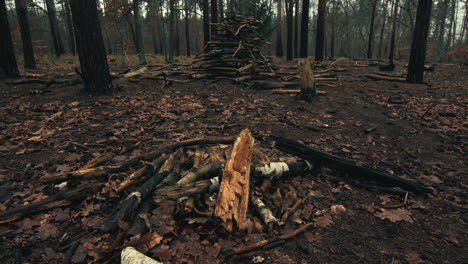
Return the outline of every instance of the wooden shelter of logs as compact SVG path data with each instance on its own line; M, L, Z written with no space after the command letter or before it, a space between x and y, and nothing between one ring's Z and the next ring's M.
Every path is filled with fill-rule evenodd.
M195 68L199 73L192 76L197 79L211 77L249 79L249 77L257 75L260 73L274 73L271 67L269 59L262 53L261 46L269 43L264 41L261 33L257 32L258 27L263 23L253 17L247 17L236 15L231 17L225 18L223 22L211 24L214 34L212 34L212 40L208 42L203 51L194 59Z

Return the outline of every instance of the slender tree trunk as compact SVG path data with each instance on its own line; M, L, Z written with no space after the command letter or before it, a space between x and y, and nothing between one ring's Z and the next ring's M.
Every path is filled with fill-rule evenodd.
M175 5L174 1L176 0L170 0L170 15L169 20L170 24L169 35L169 43L168 48L169 50L168 63L173 63L174 61L174 45L175 23Z
M111 79L108 66L104 43L99 20L97 8L97 1L93 0L70 0L70 5L72 14L72 18L75 30L75 35L81 70L81 76L84 82L84 86L82 91L88 94L96 95L111 94L115 92Z
M28 69L35 69L36 67L32 42L30 31L29 22L26 4L25 0L15 0L15 5L18 18L18 23L19 23L22 40L23 53L24 59L24 67Z
M186 46L186 56L189 57L191 56L190 47L190 37L189 28L188 5L188 0L185 0L185 28Z
M384 4L384 8L382 16L382 21L380 33L379 40L379 58L382 58L383 50L383 38L386 24L387 12L388 4L389 0L387 0Z
M319 0L318 5L317 29L316 32L316 45L315 56L315 60L318 61L322 60L324 55L325 37L325 30L326 8L326 0Z
M430 20L432 5L432 0L419 0L418 3L417 13L414 31L410 57L408 65L408 71L406 81L413 83L423 83L424 63L425 63L426 49L427 39L429 32Z
M140 17L140 13L139 0L133 0L132 4L134 17L135 26L135 30L136 40L137 40L136 44L138 47L138 51L140 63L140 65L144 65L148 62L146 62L145 52L142 33L141 32Z
M194 31L194 41L195 45L194 50L197 51L199 50L201 45L200 40L200 36L198 19L197 12L194 12L192 21L195 28ZM194 4L195 6L197 5L195 4Z
M374 36L374 28L376 9L378 0L374 0L372 8L372 12L370 25L368 43L367 58L370 59L372 58L373 54L373 47L372 47Z
M394 58L396 37L397 25L398 8L398 4L399 0L395 0L395 2L393 10L393 14L392 31L390 45L389 61L392 62L393 62Z
M285 4L286 9L287 25L287 55L286 53L287 60L292 60L293 56L293 6L294 4L293 0L285 0L286 6Z
M277 7L277 27L276 46L276 56L278 57L282 57L283 55L283 44L282 17L282 0L278 0Z
M174 31L175 37L174 41L175 49L175 56L180 56L180 49L181 51L180 44L180 17L179 4L179 0L175 0L175 18L174 16L175 22L175 33Z
M224 19L224 4L223 0L219 0L219 16L221 23Z
M55 4L53 0L45 0L49 22L52 38L56 56L59 57L64 53L64 49L62 39L59 32L58 27L56 13Z
M437 45L437 53L438 61L442 61L444 59L445 55L445 33L446 21L448 13L448 8L450 0L443 0L443 1L439 3L438 8L440 12L439 23L440 27Z
M204 44L207 45L210 40L210 27L209 22L210 24L209 11L209 4L208 0L203 0L203 24L204 40Z
M211 0L211 23L218 23L218 13L217 0ZM215 34L215 27L211 27L211 36L213 37Z
M158 36L158 31L157 27L156 18L158 14L156 10L156 4L155 2L160 0L150 0L148 1L149 9L149 14L148 14L150 22L151 28L151 33L153 48L153 53L158 55L159 51L159 46L158 48L159 43Z
M330 48L331 54L330 54L332 59L334 58L335 46L335 33L336 15L336 0L333 0L332 12L331 29L331 46Z
M299 50L299 26L300 28L299 21L299 0L295 0L295 6L294 25L294 47L293 49L295 58L298 58Z
M468 35L467 31L468 25L468 1L465 1L465 11L464 18L462 23L462 27L458 42L459 42L460 45L466 44L464 43L468 44ZM465 39L466 37L466 41Z
M157 32L157 36L159 40L160 54L164 54L165 47L164 43L164 39L166 39L162 36L165 35L164 30L162 26L161 19L163 17L161 5L160 7L160 0L155 0L155 4L156 22Z
M451 3L450 21L449 22L448 34L446 44L445 54L449 53L447 52L451 49L452 43L453 26L455 22L456 24L455 17L455 0L452 0Z
M66 20L67 28L69 36L69 42L70 50L73 56L77 55L76 54L75 40L73 32L74 32L71 16L69 4L69 0L64 0L65 12L66 16Z
M11 37L11 34L7 14L6 4L5 1L0 1L0 62L0 71L2 71L2 74L0 74L0 79L5 77L8 78L14 78L19 77L19 73Z
M301 25L301 38L300 53L300 57L305 59L308 55L308 34L309 14L309 7L310 5L309 0L303 0L302 14Z

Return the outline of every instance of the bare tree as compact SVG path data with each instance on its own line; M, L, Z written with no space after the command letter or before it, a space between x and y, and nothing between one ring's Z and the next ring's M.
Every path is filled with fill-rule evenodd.
M372 45L374 37L374 28L376 9L378 1L379 0L374 0L373 3L372 8L372 12L370 25L369 32L368 44L367 57L369 59L371 59L373 55L373 49Z
M302 12L301 29L301 38L300 53L300 57L305 59L308 55L308 34L309 14L309 7L310 5L309 0L303 0Z
M283 55L283 40L282 21L282 0L278 0L277 3L277 26L276 45L276 56L278 57L282 57Z
M24 60L24 64L25 68L31 69L35 69L36 67L32 42L30 31L29 21L28 17L26 4L25 0L15 0L15 5L18 18L18 23L19 23L22 41L23 52Z
M174 0L170 0L169 2L170 8L169 12L170 11L169 21L170 25L169 32L169 41L168 50L169 48L168 57L168 63L173 63L174 61L174 45L175 23L174 16L175 18L175 5Z
M293 0L285 0L286 5L285 6L286 10L287 24L287 42L286 40L287 48L287 52L286 56L287 60L292 60L293 56Z
M319 0L318 5L318 13L317 22L316 39L315 60L318 61L322 60L324 56L325 38L325 29L326 7L326 0Z
M146 63L145 51L143 41L143 37L141 32L140 17L140 13L139 0L133 0L132 5L134 17L135 26L136 44L138 48L139 60L141 65L145 65L147 62Z
M209 25L210 21L209 14L209 4L208 0L203 0L203 26L204 38L204 42L205 46L207 46L209 41L210 41L210 27Z
M52 37L55 53L57 57L59 57L64 53L64 49L62 39L60 33L58 29L57 19L56 12L55 4L53 0L45 0L49 22Z
M3 74L0 74L0 78L6 77L9 78L14 78L19 77L19 73L13 47L7 14L6 4L5 1L0 1L0 62L0 71Z
M97 8L97 1L93 0L70 0L70 5L72 14L72 18L75 30L75 36L81 69L81 76L84 83L83 92L88 94L97 95L110 94L115 92L111 79L108 66L104 43L99 20Z
M331 37L330 35L331 41L331 49L330 47L331 54L331 58L334 58L335 44L335 33L336 15L336 0L333 0L332 10L331 29Z
M398 10L398 6L399 0L395 0L395 2L393 6L393 18L392 29L390 46L389 61L392 62L393 62L395 50L396 33L397 29L397 22Z
M188 0L185 0L185 28L186 46L186 56L189 57L191 56L190 47L190 41L189 24L189 20L188 11L189 9L188 4Z
M295 0L295 4L294 2L295 7L294 24L294 46L293 51L294 53L294 57L297 58L299 53L299 26L300 28L299 19L299 0Z
M65 13L66 17L66 23L69 36L69 40L68 38L70 50L72 54L72 55L76 55L75 39L74 36L73 31L74 33L73 26L71 16L69 0L64 0Z

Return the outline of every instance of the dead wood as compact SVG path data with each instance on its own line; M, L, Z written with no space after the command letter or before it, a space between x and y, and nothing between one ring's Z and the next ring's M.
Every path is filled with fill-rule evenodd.
M178 185L168 186L156 189L154 193L154 200L157 204L165 200L176 200L179 198L208 192L211 193L219 190L219 177L214 177L208 180L203 180L191 183L177 184ZM221 169L217 172L220 173Z
M135 248L131 247L127 247L122 250L121 255L121 264L162 264L162 262L157 261L151 258L136 250Z
M430 189L422 185L391 174L385 171L373 168L367 165L359 166L354 161L335 156L331 154L322 151L300 143L280 136L272 136L276 143L275 147L286 152L300 157L311 162L322 165L341 170L347 173L351 176L358 177L363 177L367 179L392 186L397 186L403 189L411 191L418 194L426 193L430 192Z
M317 95L316 90L315 80L313 70L311 66L311 61L307 58L302 58L298 59L298 69L300 74L300 78L299 83L300 89L299 98L311 102L316 95Z
M182 178L176 183L178 185L183 184L192 183L196 181L202 177L210 177L210 178L220 173L222 169L223 165L221 162L215 162L204 166L203 166L192 172L190 172Z
M8 210L0 213L0 224L8 223L14 221L23 217L32 215L37 213L43 211L51 209L58 207L68 206L87 197L87 193L89 189L89 185L84 187L81 187L74 190L60 192L52 196L40 201L31 204L19 206L13 209Z
M152 152L147 153L136 156L126 161L121 162L117 164L113 165L96 167L97 168L84 169L71 172L56 176L49 177L41 179L43 183L44 182L57 182L75 179L83 180L96 178L112 173L120 172L126 169L130 166L136 165L139 162L143 160L151 160L156 158L163 154L174 150L178 148L196 145L211 144L221 144L232 143L235 139L235 137L219 137L217 138L195 139L187 140L171 144L165 145Z
M250 170L252 151L254 143L254 140L249 131L245 128L236 140L230 158L226 163L224 170L217 203L215 210L215 216L219 217L228 231L232 232L235 224L240 229L244 229L248 208L249 192Z
M87 169L95 167L100 165L108 161L112 160L113 156L111 153L107 152L106 152L94 158L87 162L87 164L81 169Z
M374 80L384 80L391 81L402 82L406 82L406 79L401 77L390 77L382 75L370 74L365 74L364 76L367 78Z
M257 213L261 218L269 230L271 230L275 227L279 225L277 220L269 208L265 205L261 199L256 196L253 192L250 192L250 200L255 209Z
M263 166L256 167L253 174L255 178L260 179L268 179L272 181L286 176L293 175L298 175L312 169L312 165L308 162L303 160L291 160L293 161L281 162L272 162Z
M129 78L134 77L140 75L148 70L148 67L143 67L137 70L133 71L127 73L122 76L124 78Z

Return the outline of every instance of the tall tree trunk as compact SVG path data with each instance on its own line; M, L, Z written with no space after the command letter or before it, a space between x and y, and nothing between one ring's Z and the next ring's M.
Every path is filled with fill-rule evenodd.
M71 16L69 2L69 0L64 0L64 2L66 18L67 29L69 34L69 40L68 38L70 49L70 50L73 56L77 55L76 54L75 40L73 32L74 32Z
M301 27L300 56L302 58L306 58L308 55L308 37L309 11L309 7L310 5L309 0L303 0L302 12Z
M4 72L0 75L0 79L4 77L10 78L14 78L19 77L19 73L11 37L11 34L7 14L6 4L5 1L0 1L0 62L0 71Z
M325 30L326 8L326 0L319 0L318 5L317 29L316 32L316 45L315 56L315 60L318 61L322 60L324 55L325 37Z
M155 0L155 13L157 14L156 18L157 36L159 40L160 54L163 54L165 49L164 40L165 38L162 36L165 35L164 30L162 26L161 18L163 17L162 10L160 3L160 0Z
M84 82L84 86L82 91L88 94L96 95L111 94L115 92L111 79L108 66L104 43L99 20L97 6L97 1L93 0L70 0L70 4L73 23L75 30L75 36L81 69L81 76Z
M149 0L148 2L149 8L149 14L148 14L150 22L151 28L151 33L153 48L153 53L158 55L159 51L159 46L158 48L159 43L158 36L158 30L157 25L156 18L158 14L156 10L156 2L158 1L159 3L159 0Z
M203 25L204 39L204 43L207 47L209 40L210 42L210 27L209 22L210 24L209 11L209 4L208 0L203 0Z
M331 53L330 52L331 58L334 58L335 46L335 32L336 14L336 0L333 0L332 12L331 29L331 45L330 49Z
M390 62L393 62L394 58L395 48L396 37L397 25L398 7L398 4L399 0L395 0L394 6L393 9L393 14L392 31L390 44L389 59Z
M287 21L287 55L286 53L287 60L292 60L293 56L293 4L293 0L285 0L286 13Z
M218 23L218 13L217 0L211 0L211 23ZM211 36L213 37L215 34L215 32L214 28L216 27L212 27L211 30Z
M424 66L426 53L426 49L427 39L429 32L430 20L432 5L432 0L419 0L418 3L417 13L414 31L410 57L408 65L408 71L406 81L413 83L422 83L423 81Z
M297 58L299 53L299 26L300 28L299 21L299 0L295 0L295 6L294 25L294 47L293 49L294 53L294 57Z
M277 7L277 27L276 46L276 56L278 57L282 57L283 55L283 44L282 17L282 0L278 0Z
M451 48L452 44L453 25L456 23L455 16L455 11L456 1L454 0L451 1L450 22L449 20L448 34L446 44L445 53L446 55Z
M438 9L440 13L439 19L439 24L440 26L438 39L437 44L437 53L438 61L442 61L444 59L445 55L445 33L446 21L448 13L448 8L450 0L444 0L440 2L439 1Z
M57 18L56 13L55 4L53 0L45 0L49 22L52 37L55 53L57 57L59 57L64 53L64 49L62 39L58 29Z
M32 42L30 31L29 21L28 17L26 4L25 0L15 0L15 5L18 18L18 22L20 27L22 42L24 61L24 67L28 69L35 69L36 67Z
M180 56L180 22L179 24L180 18L179 4L179 0L174 0L175 2L175 14L174 18L175 28L174 34L175 34L174 43L175 49L174 47L175 55L176 56Z
M374 0L372 8L372 12L370 25L368 43L367 58L370 59L372 58L373 54L373 49L372 45L374 37L374 28L376 9L378 0Z
M219 0L219 16L221 23L224 19L224 4L223 0Z
M185 0L185 28L186 46L186 56L189 57L191 56L190 47L190 35L189 28L188 5L188 0Z
M140 65L144 65L147 64L146 58L145 55L145 51L143 41L143 37L141 31L140 17L140 13L139 0L133 0L132 4L134 17L135 26L136 44L138 46L138 50Z
M462 24L462 29L459 38L458 42L459 40L460 45L467 44L468 44L468 34L467 30L468 26L468 1L465 1L465 11L464 18Z
M379 40L379 58L382 58L383 48L383 38L386 24L387 12L388 4L389 0L385 0L387 1L384 4L384 8L382 16L382 21L380 33Z
M169 50L168 63L173 63L174 61L174 44L175 24L175 5L174 1L176 0L170 0L170 12L169 21L170 25L169 32L169 43L168 48Z

